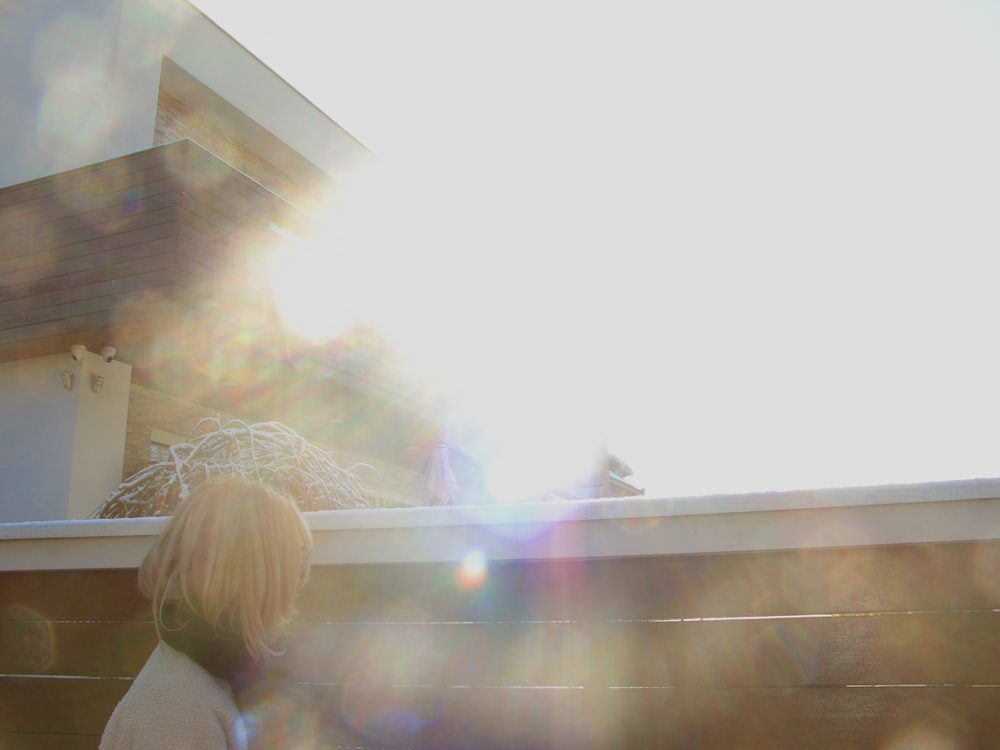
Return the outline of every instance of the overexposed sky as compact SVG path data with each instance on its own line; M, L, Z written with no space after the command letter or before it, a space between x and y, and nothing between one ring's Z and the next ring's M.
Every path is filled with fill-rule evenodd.
M197 6L373 151L401 177L371 218L379 228L356 237L359 251L343 261L380 304L387 322L462 398L540 452L606 426L613 449L632 464L648 495L696 494L1000 476L997 257L1000 234L1000 7L988 0L632 2L511 1L502 3L195 0Z

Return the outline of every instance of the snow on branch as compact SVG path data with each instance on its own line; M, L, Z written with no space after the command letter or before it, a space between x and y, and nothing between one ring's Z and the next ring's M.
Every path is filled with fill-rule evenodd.
M328 452L311 444L290 428L275 421L249 425L237 420L222 423L218 417L200 421L189 442L171 446L169 459L150 464L124 481L92 515L98 518L115 518L171 515L175 506L192 488L209 479L223 475L234 475L262 482L294 499L304 511L372 507L369 494L353 471L340 467Z

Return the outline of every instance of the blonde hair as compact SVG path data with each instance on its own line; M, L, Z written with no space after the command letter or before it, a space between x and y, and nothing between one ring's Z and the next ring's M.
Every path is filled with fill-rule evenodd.
M308 577L312 541L309 529L295 502L262 484L231 477L210 481L197 487L180 505L148 553L139 570L139 588L151 600L157 632L162 640L165 607L173 607L186 618L197 617L208 623L219 637L242 638L249 653L259 663L274 652L271 648L294 613L294 599Z

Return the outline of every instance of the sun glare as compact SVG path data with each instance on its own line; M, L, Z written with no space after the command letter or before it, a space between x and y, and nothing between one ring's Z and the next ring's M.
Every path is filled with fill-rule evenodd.
M345 334L359 322L359 307L355 288L338 281L337 261L332 251L314 247L300 247L279 265L273 282L277 308L286 327L299 337L317 343L329 341Z
M651 494L695 493L996 476L1000 445L986 428L1000 417L994 387L1000 363L988 345L996 315L990 259L998 235L994 220L1000 110L991 94L1000 76L996 11L981 3L846 3L817 6L767 0L751 6L730 1L709 12L697 4L663 7L663 24L644 24L617 5L579 13L579 39L563 34L564 13L543 2L528 25L515 10L494 20L501 26L479 36L397 33L380 17L367 19L385 38L322 40L323 45L372 76L368 86L338 90L310 59L284 55L269 26L258 36L263 55L335 117L347 110L349 93L368 92L373 138L383 138L396 174L380 175L330 210L316 245L275 276L281 308L288 324L312 340L334 338L360 320L374 326L399 355L412 380L446 392L458 415L475 414L518 436L512 425L559 413L563 431L544 427L543 454L572 438L588 411ZM549 470L518 450L499 450L490 474L498 496L517 497ZM237 4L233 22L248 30L252 21ZM600 40L608 55L594 57L591 39ZM516 60L507 54L512 39L519 43ZM303 3L303 34L312 10Z
M394 180L375 168L366 180L357 175L350 190L331 196L324 208L320 208L303 235L289 235L276 228L288 241L283 256L274 269L273 287L277 306L287 326L294 333L313 342L324 342L341 336L360 326L377 328L382 333L401 331L401 321L414 312L412 305L419 293L411 288L415 274L407 259L413 251L412 228L407 220L407 209Z
M359 325L372 328L390 352L400 377L417 389L438 395L447 403L449 428L490 433L487 475L491 494L500 501L511 502L538 496L547 489L593 481L595 456L603 450L606 403L604 361L589 356L605 332L603 303L565 305L549 285L556 274L575 281L583 294L599 283L594 264L580 259L533 258L531 247L506 231L483 228L482 203L491 196L470 198L456 185L427 179L417 182L400 173L387 171L332 206L313 236L293 240L272 275L276 302L285 324L298 336L318 343L340 338Z

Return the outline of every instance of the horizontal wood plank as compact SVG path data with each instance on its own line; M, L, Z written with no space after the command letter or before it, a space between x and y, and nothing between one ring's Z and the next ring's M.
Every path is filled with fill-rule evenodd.
M148 321L161 322L175 313L172 302L175 290L171 287L147 290L141 299L128 299L123 303L116 306L66 318L45 319L33 324L16 328L0 329L0 346L23 343L27 349L31 343L39 339L66 337L69 332L80 331L84 332L107 329L112 326L119 331L124 326ZM42 354L52 353L51 348ZM75 342L76 336L69 340Z
M18 249L17 253L5 252L0 272L38 265L40 259L51 262L127 245L134 245L143 241L177 234L177 224L180 214L180 203L166 207L140 213L123 220L56 233L48 233L42 228L30 244Z
M227 282L222 275L225 267L225 262L219 248L205 249L193 244L186 235L186 228L178 246L177 265L178 269L182 274L187 276L188 281L182 288L184 292L197 287L199 283L216 281L221 284Z
M157 301L173 291L172 276L159 274L153 278L160 283L150 283L133 291L118 292L76 301L67 302L42 308L0 314L0 330L9 330L16 331L22 328L29 329L33 326L53 321L62 321L104 315L108 323L116 319L116 311L121 308L135 307L144 303Z
M120 621L145 622L151 619L150 603L138 591L137 572L133 569L110 569L105 570L29 571L8 571L0 573L0 621L21 621L28 617L52 621Z
M692 690L671 694L667 691L616 691L607 704L605 725L619 747L676 747L764 749L778 747L800 750L833 750L837 748L990 748L1000 724L994 711L1000 688L902 687L853 688Z
M232 232L237 231L250 222L241 220L239 216L228 218L209 209L188 194L185 198L179 217L180 223L199 237L203 242L214 243L225 237Z
M269 205L276 200L283 202L275 193L244 173L233 167L204 148L197 147L189 150L186 155L185 176L188 187L211 191L219 195L230 193L259 206Z
M293 743L372 748L484 749L644 747L713 750L772 750L777 747L801 750L838 750L842 748L935 747L974 750L992 748L1000 726L996 705L1000 697L1000 688L912 687L773 689L627 690L386 687L352 683L347 685L298 687L287 692L277 689L262 691L260 703L248 699L245 714L255 717L260 747L274 746L271 739L292 734Z
M119 299L121 295L141 292L147 289L168 287L176 281L175 261L170 255L160 255L157 263L147 264L147 270L128 274L117 275L113 278L84 283L73 274L62 278L62 284L52 291L21 296L0 301L0 321L6 320L8 315L22 315L30 319L35 310L46 319L65 316L58 313L68 305L91 303L96 300L112 297ZM119 272L124 269L114 269Z
M297 680L306 682L345 681L355 674L371 673L389 684L544 686L683 687L769 687L865 684L1000 684L1000 612L960 612L838 617L688 621L441 623L298 624L290 633L281 665Z
M195 212L206 221L219 228L230 227L239 222L254 222L266 229L269 204L264 201L256 201L251 197L240 191L224 190L213 190L211 186L193 185L189 183L185 196L185 208Z
M15 621L0 621L0 674L120 677L135 677L158 642L153 622L70 622L29 619Z
M0 731L0 747L4 750L97 750L99 746L100 736L94 735L31 733L11 733Z
M140 253L133 247L122 248L60 262L59 271L62 275L56 276L48 275L39 277L37 269L28 269L0 276L0 302L6 303L11 300L22 300L26 297L42 297L50 299L47 295L64 293L68 286L94 284L151 272L177 267L176 238L143 243Z
M227 269L231 269L239 262L246 262L251 250L268 239L253 230L236 230L227 236L216 238L200 233L189 226L182 224L179 236L179 256L195 261L223 282L228 280L222 276Z
M0 254L15 255L36 250L44 244L44 238L50 238L50 247L68 244L61 241L62 235L92 230L94 234L109 234L128 226L143 214L178 206L183 196L175 179L166 179L152 185L150 191L135 187L112 196L106 196L103 203L74 207L59 203L59 212L66 214L58 217L46 215L35 217L30 223L23 217L0 216L0 226L13 225L11 232L0 235Z
M184 157L189 142L178 142L111 159L5 188L0 191L0 208L21 204L53 195L82 190L99 194L126 189L134 183L137 175L141 175L144 170L165 165L175 170Z
M0 188L0 216L24 217L42 221L50 220L57 221L73 216L105 208L141 197L179 191L183 185L182 161L167 155L152 153L137 161L125 157L40 179L28 192L20 192L25 185Z
M82 270L91 265L113 262L112 256L103 254L115 251L124 252L126 258L153 252L164 252L160 247L165 240L176 240L179 234L179 225L169 222L123 233L106 236L55 250L38 251L28 256L0 259L0 279L4 285L13 285ZM73 262L82 261L82 265L72 266Z
M100 735L114 708L132 683L125 679L34 677L18 677L0 676L0 733L35 733Z
M434 563L316 566L300 602L301 619L335 621L441 621L608 620L770 616L916 611L988 610L1000 605L1000 541L981 542L737 553L729 554L571 560L487 562L486 576L478 586L463 585L458 564Z
M481 688L406 688L351 684L340 686L291 686L286 690L273 686L245 700L244 708L258 739L281 736L333 744L333 737L359 747L465 748L638 747L684 747L771 750L780 737L780 747L831 750L847 747L918 747L991 748L1000 726L995 707L1000 699L1000 688L900 687L779 689L633 690L562 690ZM4 733L99 734L129 682L120 680L53 680L0 678L0 727ZM54 713L45 701L62 700L64 709Z
M57 220L76 215L94 208L98 209L127 201L132 204L136 198L142 199L165 193L179 191L183 183L174 166L162 161L157 161L149 165L126 172L119 172L117 183L108 185L108 190L95 190L93 185L83 184L68 191L59 189L59 182L52 182L49 192L37 192L34 198L0 205L0 215L3 221L10 221L14 228L27 228L40 221ZM0 198L6 197L7 188L0 190Z

